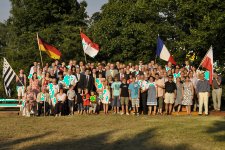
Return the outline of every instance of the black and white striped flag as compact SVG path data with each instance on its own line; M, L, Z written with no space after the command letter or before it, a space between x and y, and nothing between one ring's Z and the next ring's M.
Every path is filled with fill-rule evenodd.
M6 95L10 97L11 95L11 91L10 86L9 88L11 82L14 80L15 80L16 75L14 71L9 64L5 58L4 57L3 68L3 76L4 86L6 94Z

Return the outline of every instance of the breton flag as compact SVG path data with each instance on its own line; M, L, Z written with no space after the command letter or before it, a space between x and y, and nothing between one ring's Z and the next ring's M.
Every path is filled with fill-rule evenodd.
M209 83L212 84L213 74L213 52L212 45L203 59L200 65L201 66L205 68L209 71L210 74L209 79Z
M98 54L99 50L99 45L95 43L92 42L84 33L80 32L81 37L82 41L83 49L85 53L89 55L89 56L93 58Z
M157 42L157 48L156 55L160 57L162 59L166 61L170 62L175 65L176 65L176 62L175 62L173 57L169 52L162 40L161 41L160 37L158 37Z
M5 91L7 96L11 97L11 91L10 86L9 88L11 82L14 80L15 80L16 74L9 64L5 58L4 57L3 66L3 79Z
M61 53L58 49L44 41L43 39L38 36L38 35L37 33L37 38L39 50L44 51L49 55L49 57L56 60L56 59L59 60L62 54Z

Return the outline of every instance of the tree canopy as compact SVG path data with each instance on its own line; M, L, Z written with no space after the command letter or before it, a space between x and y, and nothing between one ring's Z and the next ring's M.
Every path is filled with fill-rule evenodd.
M59 49L62 53L62 60L68 62L69 59L84 60L80 36L79 33L79 27L83 28L84 33L88 35L94 42L99 44L101 49L95 59L88 57L88 61L120 61L125 62L142 60L147 62L156 58L155 52L157 44L156 42L158 34L163 39L167 47L178 63L182 64L188 52L193 51L199 57L194 61L198 65L211 45L214 47L214 60L219 60L221 64L225 62L223 58L225 51L225 42L223 41L225 37L225 2L217 0L131 0L110 0L102 6L101 11L93 14L89 18L86 11L87 4L85 1L79 2L75 0L10 0L12 6L9 19L6 22L0 23L0 54L5 57L16 71L21 68L25 68L28 72L29 66L34 61L40 61L40 58L37 43L36 34L38 33L46 41ZM52 61L47 55L43 53L44 62ZM157 59L158 62L166 62Z

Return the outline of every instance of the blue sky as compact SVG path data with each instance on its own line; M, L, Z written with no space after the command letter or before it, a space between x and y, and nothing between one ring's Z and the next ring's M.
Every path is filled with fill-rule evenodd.
M99 11L102 5L108 2L108 0L86 0L87 4L88 2L87 11L88 15L90 16L95 12ZM11 7L10 4L9 0L0 0L0 22L4 22L2 21L7 20L10 14L10 12L9 12ZM83 0L78 0L79 2Z

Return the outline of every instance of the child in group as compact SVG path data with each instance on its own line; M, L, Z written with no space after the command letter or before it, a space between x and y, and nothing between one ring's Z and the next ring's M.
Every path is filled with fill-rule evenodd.
M156 115L157 97L157 92L156 88L155 79L153 76L150 76L148 86L149 84L148 91L147 104L149 108L148 116L149 115L151 115L152 111L152 107L154 108L153 113L153 115Z
M90 102L90 113L96 114L97 100L96 96L94 91L91 91ZM92 111L93 111L93 112L92 113Z
M108 114L108 105L110 101L110 97L111 99L110 94L110 88L111 87L107 86L107 81L104 82L103 96L102 100L104 112L106 114Z
M74 86L73 85L69 85L69 90L67 92L68 102L69 112L70 110L70 115L73 115L74 109L74 103L75 97L76 95L74 89L73 91Z
M90 98L90 96L88 92L88 89L84 89L84 93L82 97L83 98L83 102L84 110L86 114L89 114Z
M83 102L82 95L83 97L83 92L80 87L79 89L78 87L78 91L76 95L76 100L78 112L79 116L81 114L83 114Z

